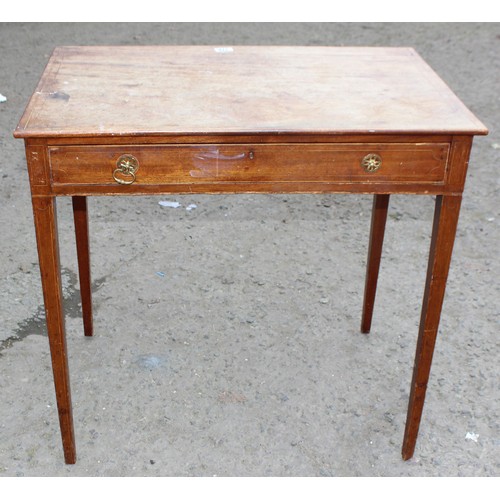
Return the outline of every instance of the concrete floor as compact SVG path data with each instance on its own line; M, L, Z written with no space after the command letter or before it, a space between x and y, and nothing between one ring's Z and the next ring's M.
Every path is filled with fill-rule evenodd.
M0 91L8 100L0 104L0 206L0 476L496 476L500 472L498 335L499 317L499 239L498 166L500 159L500 24L117 24L0 24ZM90 199L95 338L82 337L70 199L59 199L58 208L78 464L68 467L63 461L44 319L23 145L11 135L54 46L83 44L236 44L413 46L490 129L490 135L475 140L423 420L414 459L403 463L400 453L425 274L433 207L432 198L399 196L392 197L372 335L358 334L371 203L370 196L179 196ZM180 201L180 208L161 207L159 200Z

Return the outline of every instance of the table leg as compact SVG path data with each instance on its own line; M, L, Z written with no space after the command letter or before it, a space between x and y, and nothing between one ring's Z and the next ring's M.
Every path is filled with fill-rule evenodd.
M419 428L437 333L454 242L461 202L461 196L441 195L436 198L435 212L427 275L415 359L402 453L403 459L407 460L413 456Z
M377 284L380 264L389 202L390 194L379 194L374 195L368 255L363 308L361 326L361 333L369 333L371 327Z
M65 331L60 270L55 198L42 196L38 197L34 196L32 199L40 269L44 300L48 335L51 355L54 381L65 460L69 464L75 463L76 459L75 441L74 435L69 375Z
M87 207L87 197L83 196L73 196L72 200L75 230L79 276L84 332L85 336L93 336L92 308L91 287L90 257L89 246L88 218Z

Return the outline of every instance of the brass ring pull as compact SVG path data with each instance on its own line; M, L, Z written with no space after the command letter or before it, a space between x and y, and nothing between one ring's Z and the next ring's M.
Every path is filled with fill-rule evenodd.
M139 163L137 159L132 155L128 154L124 154L118 158L117 163L116 161L117 167L113 172L113 177L116 182L123 185L129 185L135 182L136 178L136 173L139 167Z
M366 172L371 173L377 171L382 165L382 159L378 154L372 153L367 155L363 158L361 162L361 166L363 167Z
M134 172L126 173L120 168L116 168L113 172L113 177L116 182L120 184L127 185L132 184L136 179L135 173ZM131 179L122 179L118 177L117 176L118 173L125 175L131 176Z

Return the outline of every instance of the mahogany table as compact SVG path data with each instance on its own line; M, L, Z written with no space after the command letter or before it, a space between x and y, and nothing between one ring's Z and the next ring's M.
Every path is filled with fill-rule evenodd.
M72 196L85 336L93 333L87 208L86 197L98 195L137 195L176 193L370 193L374 198L361 331L367 334L370 329L390 193L434 195L436 199L429 260L402 453L405 460L413 455L423 408L473 136L488 133L486 129L412 48L238 46L234 47L176 46L56 47L14 134L25 142L47 324L65 463L75 463L76 458L62 298L55 202L57 196Z

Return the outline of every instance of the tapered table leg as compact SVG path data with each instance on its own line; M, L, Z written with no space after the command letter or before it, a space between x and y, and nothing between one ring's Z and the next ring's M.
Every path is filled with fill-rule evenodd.
M364 297L361 327L361 333L369 333L371 326L378 278L384 237L390 194L379 194L374 195L368 255Z
M84 332L85 336L93 336L92 306L90 261L87 204L87 198L84 196L73 196L72 200L75 230L79 276Z
M418 433L431 366L440 317L459 215L461 200L461 196L442 195L436 197L436 203L428 268L414 365L414 367L402 453L403 459L407 460L413 456Z
M65 460L69 464L75 463L76 457L69 375L65 331L60 270L55 197L38 197L32 197L40 269L46 316L47 327L52 363L54 381Z

